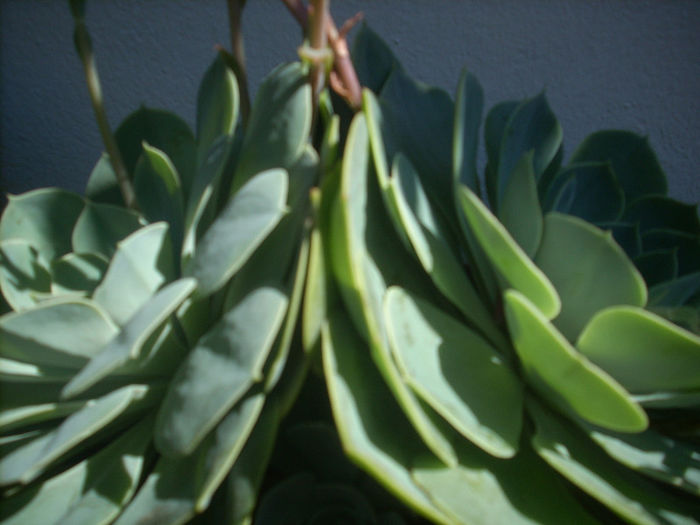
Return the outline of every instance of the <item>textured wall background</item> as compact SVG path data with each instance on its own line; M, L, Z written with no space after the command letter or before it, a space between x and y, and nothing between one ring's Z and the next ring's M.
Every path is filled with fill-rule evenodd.
M463 65L475 73L485 88L487 107L500 100L532 96L545 87L549 99L564 128L567 153L589 133L602 128L623 128L649 135L669 176L672 195L688 202L700 201L700 30L700 3L696 0L450 0L335 0L331 5L338 22L362 9L370 25L386 39L413 76L453 92ZM44 185L58 185L80 192L102 149L72 41L72 24L66 0L0 0L0 121L1 188L16 193ZM88 24L94 40L109 115L113 127L141 104L173 110L193 123L197 83L213 56L213 44L229 42L224 0L91 0L88 4ZM300 31L278 0L249 0L244 22L251 80L255 85L276 62L293 59Z

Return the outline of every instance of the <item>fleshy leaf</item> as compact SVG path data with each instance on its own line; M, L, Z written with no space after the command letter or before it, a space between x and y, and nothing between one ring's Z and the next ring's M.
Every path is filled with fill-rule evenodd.
M534 260L537 265L547 276L556 289L562 302L562 310L553 323L570 341L574 341L585 325L596 312L608 306L623 304L643 306L647 299L647 289L642 277L620 247L614 242L610 233L601 230L578 218L551 212L545 218L542 242Z
M51 294L51 274L40 257L36 248L26 241L19 239L0 241L0 288L5 299L14 311L21 311L30 309Z
M332 313L323 331L323 363L333 414L343 447L347 455L372 475L407 504L439 523L448 523L446 516L436 508L430 499L415 483L411 476L410 468L417 456L429 454L416 435L378 373L361 342L341 315ZM395 436L402 436L400 441Z
M574 416L579 416L592 423L613 430L627 432L639 432L647 428L648 420L645 412L617 382L575 350L526 297L512 289L505 293L505 313L512 340L530 384L564 411Z
M479 138L479 131L483 109L484 97L483 90L477 79L473 74L463 71L458 85L455 106L455 113L453 133L452 153L453 175L455 181L465 185L478 194L479 190L479 184L476 164Z
M393 355L408 384L435 410L463 435L485 451L498 457L511 457L516 453L522 422L522 394L519 380L489 343L470 329L426 302L413 297L399 287L391 287L385 297L384 312Z
M233 194L252 177L261 171L279 168L289 169L303 152L310 130L312 114L311 103L311 90L306 73L302 65L297 62L278 66L263 81L258 90L244 138L231 190Z
M118 330L114 324L96 304L89 300L77 298L70 298L55 302L48 302L29 310L19 313L8 314L0 318L0 345L2 356L33 364L67 368L75 368L81 366L99 351L102 346L115 336Z
M657 157L649 145L647 138L628 131L606 130L596 132L588 136L579 146L570 159L570 163L591 162L609 162L616 177L623 188L627 205L648 194L665 194L667 190L666 177L658 162Z
M9 195L8 202L0 220L0 241L12 239L20 239L29 243L37 249L40 256L46 263L71 251L71 234L74 226L85 204L84 199L78 195L61 189L53 188L45 188L31 191L18 196Z
M84 208L77 221L71 237L73 252L80 253L96 253L110 259L113 255L119 242L140 228L145 224L137 212L118 206L87 201Z
M89 253L77 254L71 253L53 261L51 268L52 280L51 287L53 295L74 294L90 296L99 284L108 267L108 261L97 254Z
M626 388L633 393L650 393L655 391L682 390L700 390L700 337L685 330L641 308L621 306L605 309L592 318L579 337L576 347L591 360L614 377Z
M401 68L400 64L387 44L366 24L362 24L354 39L352 51L352 59L361 85L366 87L375 93L379 93L394 68Z
M102 379L115 370L127 363L138 358L142 347L150 336L161 326L195 288L194 280L185 278L171 283L159 291L142 306L127 322L117 336L102 348L98 354L93 357L87 365L80 370L63 389L62 395L67 398L72 397L82 392Z
M221 288L236 271L241 267L277 224L284 214L287 195L288 179L286 171L279 169L273 169L256 175L236 193L203 237L190 264L184 272L198 280L197 296L206 296Z
M157 417L155 438L158 449L169 456L180 456L192 452L205 436L223 417L254 383L262 380L262 369L273 344L287 308L288 298L277 289L262 287L253 291L227 312L217 324L199 340L177 372L171 383Z
M239 90L234 73L230 70L222 53L218 53L216 58L206 72L199 87L197 99L197 111L196 128L198 159L197 166L201 165L216 139L222 135L233 135L238 116L239 102Z
M700 219L698 215L698 205L686 204L663 195L653 195L642 198L635 202L625 210L623 220L630 222L638 222L641 232L653 229L665 229L678 231L696 235L700 234Z
M556 470L571 482L607 506L624 519L634 523L653 525L660 522L673 523L692 523L691 518L697 508L693 503L682 499L673 493L661 490L655 485L613 461L601 450L571 424L557 417L533 401L529 404L529 411L534 420L537 429L532 441L533 446L539 455Z
M96 289L93 296L94 300L103 307L117 324L124 325L162 285L174 276L173 254L168 235L168 226L164 223L155 223L139 230L119 243L103 280Z
M539 269L513 239L504 227L472 191L462 186L460 194L460 200L465 216L472 231L494 266L510 286L527 296L547 318L553 318L560 312L561 302L556 290L545 274Z

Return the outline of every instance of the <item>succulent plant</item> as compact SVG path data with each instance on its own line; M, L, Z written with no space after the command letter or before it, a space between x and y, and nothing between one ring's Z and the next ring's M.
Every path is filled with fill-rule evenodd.
M377 36L366 30L357 39L355 58L359 72L367 71L363 110L351 123L335 192L326 193L329 227L324 239L330 270L341 299L332 306L323 334L324 368L338 430L347 453L411 506L438 523L579 523L622 520L637 523L694 523L699 506L700 336L655 314L649 307L682 305L697 319L697 271L700 267L697 210L665 198L665 177L645 139L627 132L599 132L586 139L565 166L561 166L562 131L544 95L497 105L486 116L484 131L488 161L484 178L489 207L482 198L475 164L483 101L482 90L473 74L463 73L454 102L445 92L413 82ZM626 232L642 242L633 262L623 248ZM656 259L684 261L669 268ZM655 283L650 293L640 270Z
M302 63L281 64L262 82L250 112L239 91L235 58L222 50L205 73L199 89L195 130L169 111L143 107L125 119L112 137L95 96L99 92L81 0L72 0L77 40L107 151L91 172L84 197L53 187L11 197L0 222L0 482L2 523L316 523L587 523L591 522L692 523L700 500L700 226L696 208L667 198L665 176L646 140L629 132L605 131L590 135L563 166L562 131L544 95L495 105L483 123L487 162L483 178L476 170L483 109L483 91L473 74L463 73L454 100L444 91L414 82L379 37L365 26L357 35L352 58L365 92L355 116L327 90L316 91L308 81L327 66L328 53L302 47Z

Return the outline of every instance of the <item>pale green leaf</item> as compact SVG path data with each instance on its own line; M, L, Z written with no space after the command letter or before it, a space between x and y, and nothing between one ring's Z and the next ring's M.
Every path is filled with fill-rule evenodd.
M288 178L285 170L274 169L259 174L253 178L236 193L203 237L190 264L186 268L186 274L196 278L198 282L197 296L209 295L222 287L229 279L246 261L280 220L284 214L287 195Z
M138 213L123 207L87 201L84 208L77 221L73 230L71 240L73 251L77 253L94 253L99 254L110 260L113 255L119 242L143 226L144 222Z
M194 450L204 437L224 416L255 382L260 382L264 364L274 342L286 311L288 301L286 296L276 288L260 287L249 294L223 316L213 328L199 340L175 375L159 411L156 425L155 442L161 452L170 456L181 456Z
M20 239L13 239L0 242L0 288L5 299L14 311L21 311L30 309L51 294L51 275L44 261L40 257L36 248L27 241Z
M53 295L76 294L83 296L90 296L99 284L108 267L108 261L101 256L93 253L70 253L53 261L51 265L52 282L51 287Z
M563 411L605 428L626 432L640 432L648 426L647 415L622 386L576 351L572 346L525 296L514 290L505 292L505 313L512 340L529 383L543 396L558 405Z
M562 310L553 323L570 341L574 341L582 329L595 313L608 306L624 304L643 306L647 298L647 289L642 277L620 247L614 241L611 235L578 218L551 212L545 218L542 242L534 260L537 265L547 276L556 289L562 302Z
M426 302L412 296L400 288L392 286L385 296L384 313L393 355L406 381L430 406L450 423L459 433L490 454L499 457L512 457L517 451L522 422L522 394L520 381L489 343L472 330Z

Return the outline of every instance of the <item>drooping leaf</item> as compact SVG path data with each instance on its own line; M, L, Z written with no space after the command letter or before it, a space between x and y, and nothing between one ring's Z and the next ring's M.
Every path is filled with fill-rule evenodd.
M20 239L0 241L0 289L4 298L14 311L23 311L31 308L51 294L51 275L49 269L45 266L46 262L41 259L36 248L28 242Z
M221 288L236 271L243 265L283 216L287 193L288 179L286 171L279 169L273 169L257 175L238 191L207 231L198 246L194 257L184 272L198 280L197 296L206 296Z
M156 223L145 227L132 234L119 243L103 280L94 293L93 298L110 316L118 325L124 325L164 283L170 281L175 274L172 249L169 240L167 223Z
M607 506L624 519L634 523L651 524L662 522L679 524L684 523L691 523L695 505L668 491L663 491L653 484L613 461L570 423L558 418L538 404L532 401L529 405L529 411L536 425L536 432L532 440L533 446L539 455L556 470L571 482Z
M200 84L197 99L197 109L196 130L198 157L197 165L201 166L214 142L222 135L232 135L234 131L238 117L239 101L239 91L235 75L227 65L225 58L222 53L218 53L215 59L207 70Z
M230 192L234 193L252 177L262 171L277 168L289 169L303 152L310 130L312 114L311 103L311 89L303 66L297 62L278 66L263 81L258 90L244 138L238 163Z
M407 504L439 523L449 523L448 519L416 484L412 478L410 469L417 457L429 454L416 435L378 373L362 343L342 316L335 313L330 316L323 332L323 356L324 370L335 421L344 449L349 456ZM402 436L400 441L395 436Z
M142 156L144 142L161 151L170 158L179 175L184 195L188 195L196 169L196 148L195 139L187 123L176 115L164 110L142 107L126 118L116 130L115 136L128 173L133 179L138 159Z
M542 238L543 222L542 211L538 197L536 174L534 170L534 152L530 151L524 155L512 169L509 180L500 197L499 213L498 217L513 238L527 255L531 259L536 252Z
M205 436L223 417L254 383L262 380L262 370L286 311L288 299L282 292L274 288L260 287L249 294L222 317L221 321L200 339L174 377L159 411L156 424L155 441L159 451L169 456L181 456L192 452Z
M530 384L543 396L550 400L566 413L577 416L602 427L625 432L638 432L644 430L648 423L647 415L622 386L579 353L549 322L526 297L514 290L505 292L505 313L512 340Z
M196 284L194 280L185 278L174 282L166 286L149 299L124 325L118 335L106 344L71 380L63 389L62 396L66 398L73 397L92 386L112 372L131 361L138 359L142 348L148 339L168 318L180 305L195 288Z
M605 309L593 317L579 337L576 347L591 360L618 380L625 388L634 393L650 393L656 391L681 390L700 390L700 337L685 330L641 308L620 306Z
M647 299L647 289L642 277L623 251L613 240L611 235L577 218L557 213L550 213L545 218L542 242L534 259L535 263L547 276L556 289L562 302L562 310L553 323L570 341L574 341L585 325L596 312L608 306L624 304L643 306Z
M463 212L474 235L494 266L509 285L528 297L547 318L553 318L560 312L561 302L556 290L546 274L542 272L513 239L504 227L472 191L463 186L459 195Z
M483 89L473 74L463 71L459 81L455 103L455 112L453 133L452 152L453 177L455 181L467 186L479 195L479 182L476 164L479 134L483 109L484 98Z
M641 197L651 194L665 194L667 190L666 177L658 162L656 155L650 147L647 138L628 131L607 130L592 133L580 144L570 159L570 163L591 162L609 162L616 178L624 190L626 202L628 206Z
M119 242L142 227L145 223L138 213L120 206L87 201L84 208L77 221L71 237L72 251L76 253L97 253L110 260Z
M71 242L71 234L74 226L85 204L84 199L78 195L58 188L44 188L25 193L17 196L9 195L7 205L0 220L0 241L19 239L29 243L37 249L39 255L47 264L55 258L72 251Z
M98 305L86 299L76 297L44 303L32 309L19 313L8 314L0 318L0 351L2 356L41 366L68 368L76 368L81 366L97 353L118 331L115 325Z
M517 451L522 421L522 396L520 381L490 344L476 333L426 302L412 296L400 288L391 287L385 297L384 311L392 352L407 382L420 396L465 437L487 452L498 457L512 457Z

